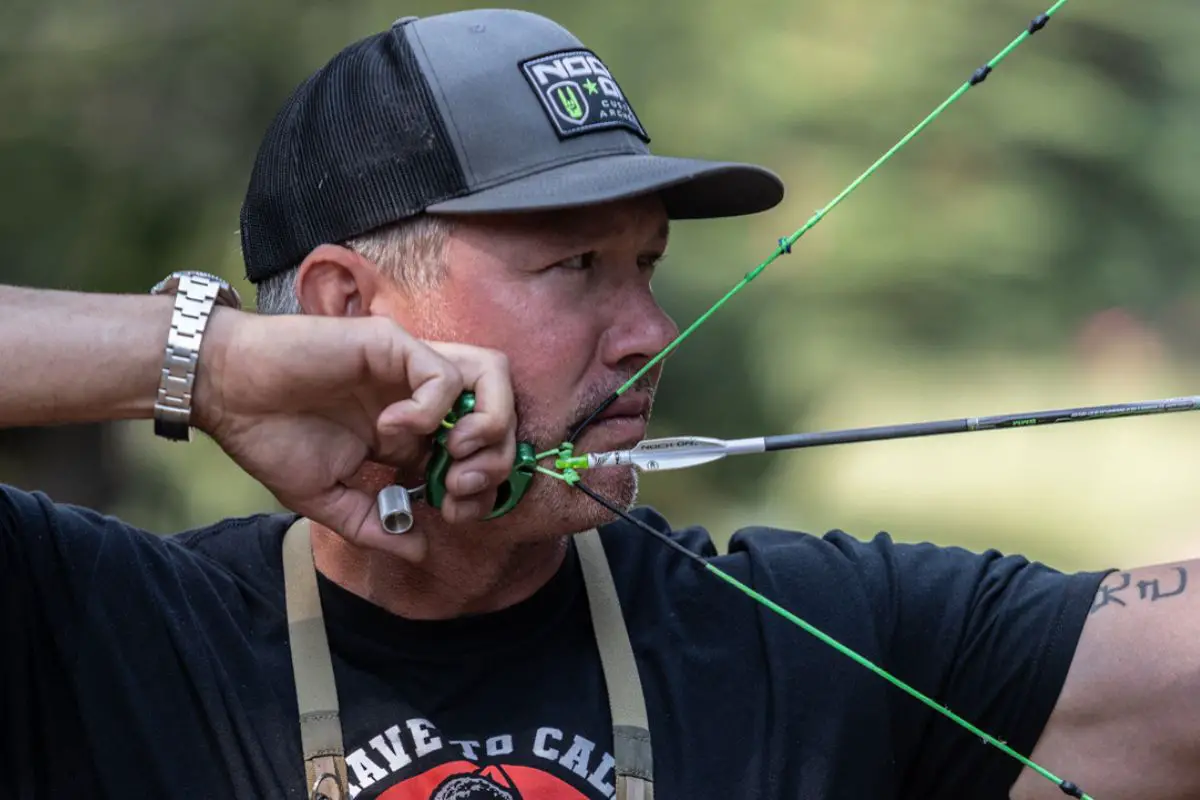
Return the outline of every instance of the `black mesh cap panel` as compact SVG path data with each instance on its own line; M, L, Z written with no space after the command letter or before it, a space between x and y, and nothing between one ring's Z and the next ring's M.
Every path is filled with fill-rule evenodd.
M351 44L297 88L270 126L259 149L241 213L241 238L247 278L255 284L298 263L319 244L339 242L422 211L429 205L467 193L465 179L430 91L409 46L402 25Z

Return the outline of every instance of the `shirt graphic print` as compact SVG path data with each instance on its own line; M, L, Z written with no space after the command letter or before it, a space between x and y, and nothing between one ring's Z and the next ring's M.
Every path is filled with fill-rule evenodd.
M499 733L480 739L451 739L425 719L415 718L391 727L370 739L369 744L347 753L351 797L376 797L382 800L594 800L615 796L615 761L611 754L600 749L591 739L549 725L516 733Z

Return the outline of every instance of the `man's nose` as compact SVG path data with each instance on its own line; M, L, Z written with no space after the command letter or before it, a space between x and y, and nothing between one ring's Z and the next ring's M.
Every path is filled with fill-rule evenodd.
M607 335L604 350L604 360L612 367L632 360L644 362L655 356L670 344L678 334L679 328L671 317L663 310L648 287L631 296L624 296L614 309L615 317Z

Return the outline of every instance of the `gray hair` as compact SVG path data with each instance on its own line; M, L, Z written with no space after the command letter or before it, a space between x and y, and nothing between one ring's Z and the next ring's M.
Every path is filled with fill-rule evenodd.
M406 292L433 289L444 275L444 249L453 224L445 217L422 214L382 227L345 241L343 245L374 264ZM299 264L258 283L255 303L259 314L303 314L296 290Z

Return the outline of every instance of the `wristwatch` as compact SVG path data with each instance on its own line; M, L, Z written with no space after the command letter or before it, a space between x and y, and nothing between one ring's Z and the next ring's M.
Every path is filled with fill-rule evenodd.
M152 288L151 295L175 295L175 305L167 340L154 413L154 428L156 435L174 441L190 441L193 389L197 372L202 338L213 308L218 305L240 310L242 306L240 296L230 284L217 276L197 271L174 272Z

